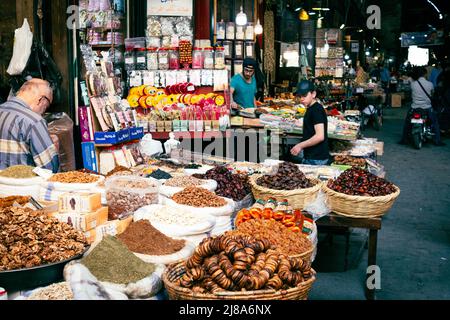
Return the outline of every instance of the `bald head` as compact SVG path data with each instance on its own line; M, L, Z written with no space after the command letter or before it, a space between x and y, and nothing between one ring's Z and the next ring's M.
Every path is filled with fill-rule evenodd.
M34 78L24 83L17 93L17 97L21 99L27 103L33 111L37 113L42 115L48 107L49 107L53 100L53 91L48 81L36 78Z

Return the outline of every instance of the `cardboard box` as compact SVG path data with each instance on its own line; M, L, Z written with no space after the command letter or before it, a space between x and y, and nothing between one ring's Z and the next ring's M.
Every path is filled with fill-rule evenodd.
M124 232L133 221L133 217L131 216L123 220L115 220L109 221L99 226L94 229L89 230L84 233L89 243L97 242L102 240L104 236L108 235L115 236L120 234Z
M106 223L108 219L108 207L102 207L95 212L87 213L61 213L49 214L56 218L60 221L69 224L77 230L83 231L87 231L97 227Z
M172 121L164 121L164 126L165 130L163 131L167 132L171 132L172 130Z
M85 213L96 212L101 206L101 193L86 193L72 192L70 193L65 193L59 196L58 207L58 211L61 213Z
M156 121L156 132L164 132L165 130L165 122L163 121Z
M401 95L397 94L392 94L391 99L391 106L394 108L398 108L402 106L402 99Z

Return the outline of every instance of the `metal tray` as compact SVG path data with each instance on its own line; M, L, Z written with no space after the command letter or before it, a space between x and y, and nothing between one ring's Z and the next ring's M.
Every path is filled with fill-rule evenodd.
M66 260L54 263L31 268L3 271L0 272L0 286L11 292L29 290L48 285L56 282L60 282L63 278L63 271L66 264L71 261L82 257L89 248L88 245L83 252Z

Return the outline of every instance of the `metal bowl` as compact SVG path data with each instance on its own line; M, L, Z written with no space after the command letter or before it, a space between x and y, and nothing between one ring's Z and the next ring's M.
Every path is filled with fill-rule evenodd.
M29 290L44 286L54 283L59 282L63 279L63 271L66 264L71 261L82 257L89 248L88 245L83 252L66 260L54 263L39 266L31 268L13 270L3 271L0 272L0 286L11 292L26 290Z

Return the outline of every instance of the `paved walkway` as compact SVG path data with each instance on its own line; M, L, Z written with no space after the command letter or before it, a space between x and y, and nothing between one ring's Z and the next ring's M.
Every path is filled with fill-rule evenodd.
M378 234L378 248L377 263L381 270L381 288L376 295L378 300L409 299L419 300L438 299L450 299L450 138L443 137L448 146L438 147L427 143L420 151L408 146L396 144L400 139L406 108L386 110L385 122L381 131L368 130L363 133L368 137L375 137L385 142L384 155L378 159L386 167L387 179L400 187L401 194L388 215L383 218L383 225ZM318 256L313 266L320 272L310 294L310 300L323 300L328 299L345 300L349 299L354 300L364 299L364 287L367 264L367 251L363 247L365 235L363 231L355 229L351 232L350 240L349 269L343 272L345 240L343 236L335 236L332 245L320 235L321 242L318 249Z

